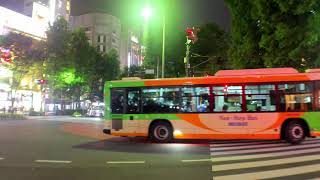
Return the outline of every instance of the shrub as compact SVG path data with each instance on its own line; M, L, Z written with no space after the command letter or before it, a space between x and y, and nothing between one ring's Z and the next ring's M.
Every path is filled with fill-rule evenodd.
M71 115L74 117L81 117L82 116L81 113L77 112L75 112Z
M0 120L24 120L27 118L23 115L19 114L0 114Z

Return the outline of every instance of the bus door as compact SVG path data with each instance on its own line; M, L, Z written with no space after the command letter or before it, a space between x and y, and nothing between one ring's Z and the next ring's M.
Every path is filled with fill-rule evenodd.
M126 95L125 99L126 107L125 113L123 116L123 124L125 130L126 128L126 132L130 132L134 133L138 131L139 127L139 121L140 123L139 115L141 112L141 89L139 88L129 88L127 89L126 90Z
M124 114L126 111L125 98L126 92L124 88L113 88L111 91L111 129L117 131L122 130L123 128L123 118Z

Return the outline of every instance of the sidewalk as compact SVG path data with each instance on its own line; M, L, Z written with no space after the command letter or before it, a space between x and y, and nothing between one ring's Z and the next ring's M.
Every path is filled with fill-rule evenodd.
M81 117L63 116L27 116L27 119L36 120L52 121L69 122L73 122L82 123L80 122L87 123L92 123L103 122L103 118L95 117Z

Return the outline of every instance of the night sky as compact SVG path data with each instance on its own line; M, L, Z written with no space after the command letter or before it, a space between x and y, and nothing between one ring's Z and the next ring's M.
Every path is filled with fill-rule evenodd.
M219 26L225 30L230 31L231 27L231 20L229 12L223 0L169 0L171 8L170 11L177 11L172 15L171 15L173 23L177 24L177 27L182 28L200 25L204 23L211 22L216 22ZM89 12L103 12L111 14L120 18L123 24L127 24L132 25L132 19L133 14L139 14L139 11L142 7L146 0L72 0L72 15L76 15L83 14ZM0 0L0 5L18 11L23 11L23 0ZM149 0L152 3L158 0ZM165 0L159 0L161 3Z
M171 3L173 11L178 11L173 15L178 17L174 19L178 20L177 24L183 27L194 26L209 22L214 22L218 24L222 29L229 31L231 27L231 18L228 9L225 4L223 0L167 0ZM124 23L128 21L132 18L133 14L139 15L139 12L147 0L86 0L72 0L72 14L77 15L89 12L96 12L94 11L105 12L114 15L120 18ZM151 3L157 1L157 0L153 0L149 0ZM158 0L162 2L166 0Z

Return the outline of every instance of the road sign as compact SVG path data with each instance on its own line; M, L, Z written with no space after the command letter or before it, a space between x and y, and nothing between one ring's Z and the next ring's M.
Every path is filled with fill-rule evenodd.
M155 73L154 69L146 69L145 72L145 74L151 74L151 75L155 74Z

